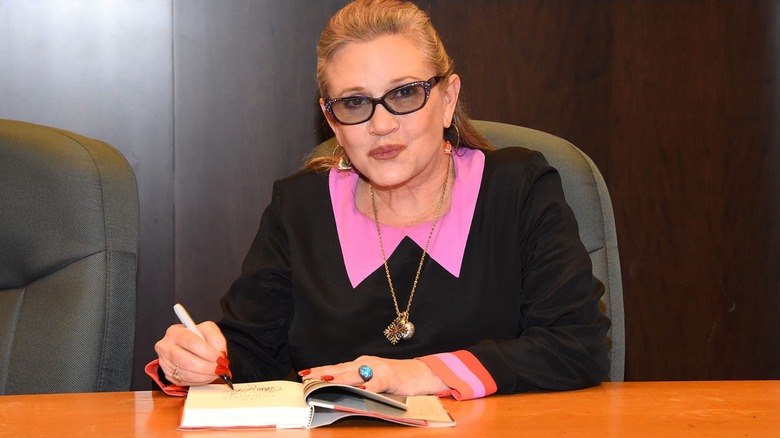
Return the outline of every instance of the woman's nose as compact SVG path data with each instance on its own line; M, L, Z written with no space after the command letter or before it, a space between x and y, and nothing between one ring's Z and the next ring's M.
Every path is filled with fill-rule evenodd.
M397 116L389 112L382 104L376 106L374 113L371 119L369 120L371 133L378 135L385 135L394 131L398 128L398 123Z

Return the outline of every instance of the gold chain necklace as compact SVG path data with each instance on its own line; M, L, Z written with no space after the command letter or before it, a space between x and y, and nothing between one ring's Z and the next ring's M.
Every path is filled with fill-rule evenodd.
M409 312L425 258L432 236L439 218L441 209L446 192L449 178L451 158L448 157L448 162L446 175L441 195L437 205L435 215L416 273L410 293L410 297L404 312L400 311L390 274L388 263L383 244L381 232L379 225L377 210L374 198L373 186L369 182L369 188L370 196L379 242L384 264L385 271L393 302L397 316L384 331L385 336L394 346L400 339L408 340L413 337L415 329L414 325L409 320Z

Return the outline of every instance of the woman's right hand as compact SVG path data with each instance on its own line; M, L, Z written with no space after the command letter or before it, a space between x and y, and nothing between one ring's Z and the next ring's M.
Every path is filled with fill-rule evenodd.
M227 343L222 333L215 323L210 320L197 325L198 329L205 338L205 341L181 324L172 325L168 328L164 337L155 344L155 350L158 354L159 364L168 380L180 386L194 386L212 383L221 375L228 374Z

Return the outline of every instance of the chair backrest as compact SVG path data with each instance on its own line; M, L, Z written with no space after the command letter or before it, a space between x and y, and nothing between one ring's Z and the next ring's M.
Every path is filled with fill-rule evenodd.
M139 220L138 194L134 174L124 157L108 144L62 130L16 121L0 120L0 394L118 391L130 389L134 333Z
M496 147L518 146L542 152L550 164L558 170L561 176L565 197L573 210L578 222L580 236L592 260L594 275L605 284L605 294L602 299L605 314L611 319L612 324L608 334L611 342L610 349L610 369L609 380L614 381L623 381L625 362L625 341L623 295L621 275L616 232L612 205L605 181L594 163L586 154L566 140L537 130L507 124L485 121L474 121L475 125L486 138Z

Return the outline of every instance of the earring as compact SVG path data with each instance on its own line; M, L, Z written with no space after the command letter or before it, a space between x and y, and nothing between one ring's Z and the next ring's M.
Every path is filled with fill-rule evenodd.
M336 163L336 168L339 170L348 170L352 168L351 162L347 156L345 150L341 145L337 144L333 150L333 154L334 158L337 158Z
M337 164L337 168L340 170L348 170L352 168L352 165L350 161L347 157L343 156L341 156Z
M451 127L454 128L457 141L454 142L455 148L458 148L460 144L460 139L461 139L458 127L455 123L451 123Z

